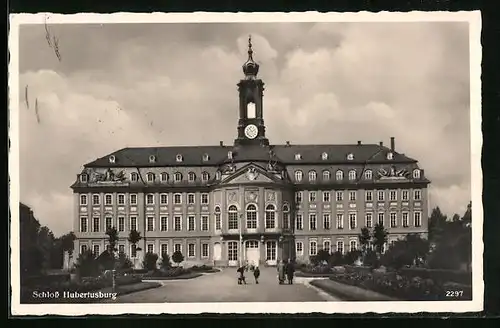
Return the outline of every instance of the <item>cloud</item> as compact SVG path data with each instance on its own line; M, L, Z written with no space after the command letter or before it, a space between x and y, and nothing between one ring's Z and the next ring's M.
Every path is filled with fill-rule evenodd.
M458 23L362 23L278 24L230 24L72 25L58 25L52 29L58 36L63 59L60 63L45 42L44 29L39 26L22 27L20 42L20 91L28 85L30 109L26 107L23 91L20 96L21 200L32 206L38 218L58 234L72 230L72 195L69 187L84 163L126 146L181 145L215 145L220 140L230 143L235 139L238 116L238 97L236 84L242 76L241 66L246 59L248 37L251 33L255 58L261 65L259 75L266 83L264 113L268 136L273 143L354 143L358 140L368 143L388 142L391 136L396 137L396 150L418 160L433 183L430 193L432 206L439 205L447 214L460 213L470 199L468 27ZM34 110L35 98L38 102L40 122L36 119Z

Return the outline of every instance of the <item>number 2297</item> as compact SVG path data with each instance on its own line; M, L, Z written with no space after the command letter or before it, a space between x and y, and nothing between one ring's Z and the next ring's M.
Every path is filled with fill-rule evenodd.
M446 297L462 297L463 295L463 290L448 290L450 291L446 291Z

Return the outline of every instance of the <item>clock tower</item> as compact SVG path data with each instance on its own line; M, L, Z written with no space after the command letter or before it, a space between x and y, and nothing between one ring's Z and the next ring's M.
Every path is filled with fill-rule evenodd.
M253 52L252 48L251 37L249 37L248 44L248 59L243 65L243 70L245 77L238 83L239 101L239 109L238 136L235 140L235 145L269 145L269 141L265 136L265 129L263 117L263 98L264 84L262 80L257 78L259 66L253 59Z

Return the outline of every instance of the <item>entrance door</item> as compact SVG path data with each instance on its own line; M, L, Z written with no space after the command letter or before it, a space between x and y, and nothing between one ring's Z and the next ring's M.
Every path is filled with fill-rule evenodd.
M215 243L214 246L213 258L216 262L217 261L221 260L222 251L220 243Z
M268 265L276 265L277 263L277 242L275 241L267 241L266 244L266 261Z
M234 241L231 241L227 243L228 263L229 266L238 266L238 242Z
M245 259L249 265L257 265L259 264L260 256L259 246L259 242L255 240L250 240L246 242L246 254Z

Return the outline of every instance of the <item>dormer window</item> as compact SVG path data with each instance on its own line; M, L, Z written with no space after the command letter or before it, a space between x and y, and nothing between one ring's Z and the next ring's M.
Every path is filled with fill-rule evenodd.
M208 181L210 177L209 173L207 172L202 172L202 181Z
M188 175L188 181L190 182L194 182L196 180L196 176L194 172L189 172Z
M130 180L133 182L137 182L138 180L138 173L134 172L133 171L130 175Z
M168 173L164 172L163 171L160 175L160 178L162 182L164 182L168 181Z
M86 174L81 174L80 177L80 182L85 183L88 181L88 175Z
M326 170L324 170L322 174L324 182L325 181L329 181L330 179L330 171Z
M301 154L297 153L296 155L295 153L295 160L301 160L302 158Z
M339 170L337 170L336 173L336 180L343 180L343 171Z
M176 162L182 162L183 160L183 156L181 154L177 154L176 157Z
M309 171L308 175L309 179L309 181L315 181L317 176L316 171L312 170L313 171Z
M387 154L387 159L389 160L393 160L393 154L394 153L390 152L388 153Z
M149 158L149 162L151 163L155 163L156 161L156 157L154 155L150 155Z
M221 178L221 171L217 171L216 174L216 180L220 180Z
M115 163L116 161L116 159L114 155L110 155L109 158L109 162L111 163Z
M347 155L347 160L354 160L354 154L350 153Z
M349 173L349 180L356 180L356 171L354 170L350 170Z
M373 176L372 170L366 170L364 174L366 180L371 180Z
M147 181L150 182L154 182L155 178L155 174L151 172L147 173Z
M325 152L323 152L321 158L322 156L322 160L327 160L328 158L328 154Z
M415 169L414 171L413 169L413 178L415 179L419 179L421 175L421 173L419 169Z
M210 158L208 154L204 154L203 157L203 161L205 161L205 162L209 160Z
M227 158L231 160L232 158L233 160L233 152L232 151L228 151L227 156Z
M180 172L176 172L174 175L174 180L175 182L179 182L182 181L182 174Z

